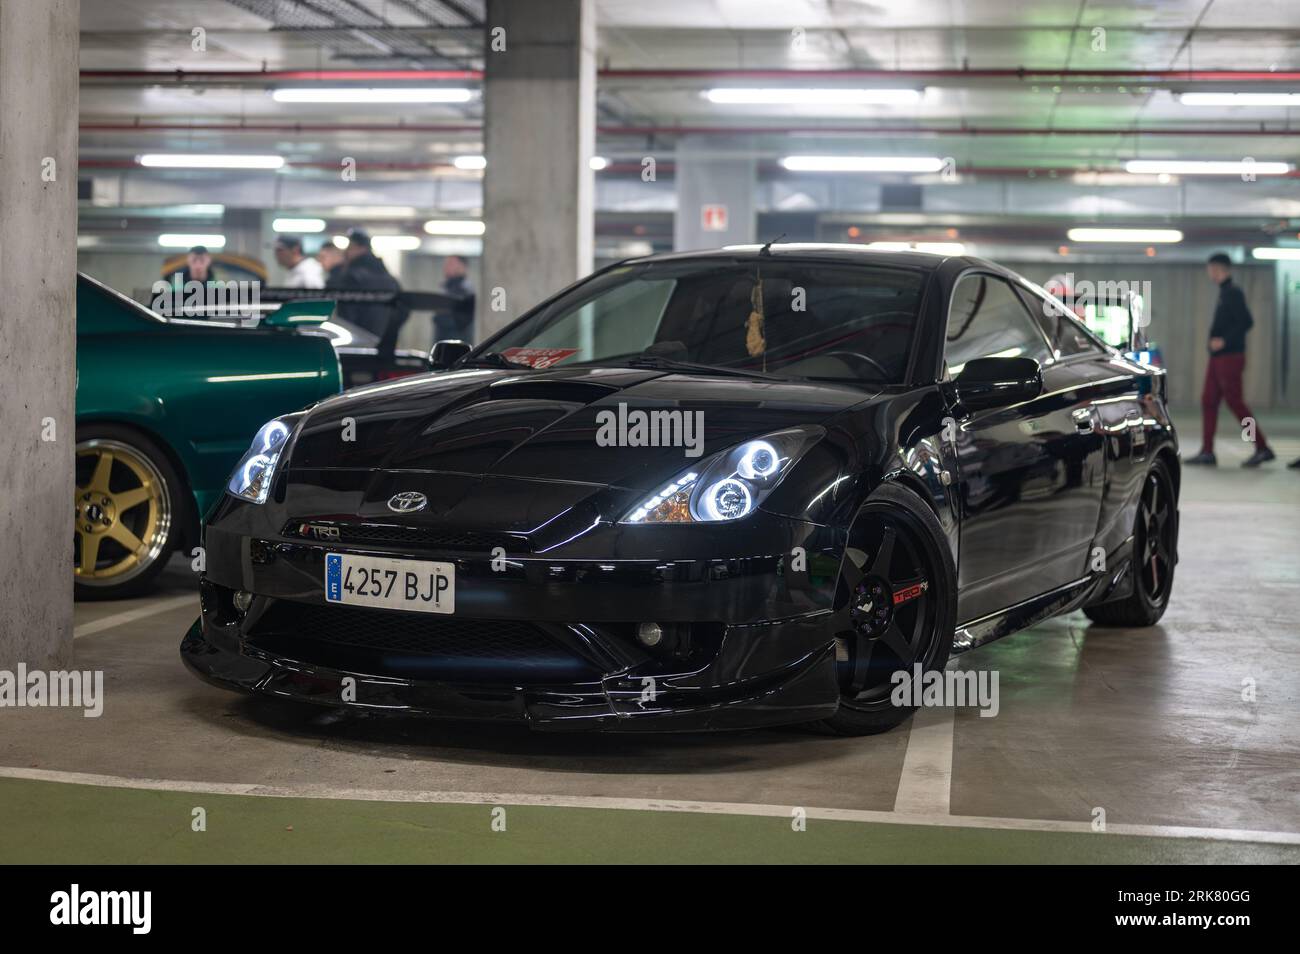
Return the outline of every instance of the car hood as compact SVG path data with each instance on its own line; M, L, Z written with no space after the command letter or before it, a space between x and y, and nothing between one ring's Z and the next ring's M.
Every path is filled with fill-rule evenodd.
M747 439L792 426L825 422L830 416L871 399L875 392L860 387L816 382L675 373L656 370L590 367L519 372L505 369L472 369L403 379L352 390L316 405L301 423L289 459L290 481L295 470L355 469L456 474L484 478L512 478L648 490L680 470ZM669 430L670 446L630 446L641 436L651 440L649 427L639 435L635 425L652 421ZM676 412L652 418L651 413ZM620 442L608 447L610 436Z

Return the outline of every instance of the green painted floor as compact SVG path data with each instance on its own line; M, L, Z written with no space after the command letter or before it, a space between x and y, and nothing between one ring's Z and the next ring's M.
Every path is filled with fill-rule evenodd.
M0 816L7 820L0 846L0 863L708 863L1300 863L1300 847L1098 834L1029 832L810 820L805 831L796 833L785 818L587 808L505 807L505 831L492 831L493 807L483 805L428 804L207 794L103 787L0 778ZM206 810L206 832L190 830L195 806Z

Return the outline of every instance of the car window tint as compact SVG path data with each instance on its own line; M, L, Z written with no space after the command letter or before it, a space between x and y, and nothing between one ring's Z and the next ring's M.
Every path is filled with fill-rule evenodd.
M912 272L813 264L774 263L756 272L752 267L732 272L724 283L710 283L710 288L687 288L673 296L660 339L682 339L694 360L709 364L761 368L812 377L901 381L904 376L919 299L920 277ZM760 280L765 352L755 357L748 353L749 323L756 287Z
M1036 322L1010 285L1001 279L990 275L972 274L962 278L954 290L951 301L945 346L945 358L949 373L955 376L969 360L981 357L1030 357L1042 362L1049 357L1046 344Z
M816 379L897 383L905 377L925 274L909 269L795 260L744 261L703 259L646 263L618 267L593 277L525 319L490 344L494 352L514 347L575 349L565 362L591 361L615 363L646 351L679 361Z
M573 361L589 360L606 355L640 352L653 343L666 303L674 289L675 281L650 279L631 282L616 286L568 311L556 315L555 319L544 326L530 343L529 347L577 349Z
M1035 316L1052 349L1053 357L1060 358L1083 353L1102 353L1102 349L1091 339L1074 317L1067 312L1062 304L1049 297L1037 295L1024 289L1019 289L1027 306Z

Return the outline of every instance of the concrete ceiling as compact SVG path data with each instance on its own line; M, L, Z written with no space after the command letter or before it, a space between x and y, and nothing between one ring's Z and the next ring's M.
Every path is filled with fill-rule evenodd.
M1299 165L1300 107L1196 107L1177 100L1186 91L1300 91L1300 0L1042 0L1028 5L995 0L597 0L598 150L616 163L601 179L636 178L638 158L652 152L669 168L680 133L696 132L723 150L757 155L764 177L780 179L779 157L797 152L943 156L989 188L1059 179L1080 186L1063 198L1065 215L1113 209L1174 219L1232 214L1274 234L1293 228L1300 205L1300 177L1272 180L1240 196L1205 179L1150 198L1105 179L1079 183L1078 173L1112 173L1132 158L1281 160ZM82 4L82 160L86 170L130 176L136 154L149 151L277 152L289 161L289 178L331 175L345 154L378 176L412 182L465 176L444 166L453 156L481 150L481 106L291 105L273 102L269 90L286 81L257 75L258 71L375 70L471 71L471 78L447 82L476 88L483 63L485 0L117 0ZM924 90L920 102L905 106L741 106L710 103L703 91L727 86L902 87ZM1006 217L1017 201L1006 191L976 196L970 208ZM794 183L773 195L794 195L792 207L818 191L817 183ZM202 27L207 49L193 50L193 30ZM629 195L624 211L656 200Z

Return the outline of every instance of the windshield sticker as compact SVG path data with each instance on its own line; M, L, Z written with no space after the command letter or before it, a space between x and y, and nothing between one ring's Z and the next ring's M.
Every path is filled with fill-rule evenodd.
M575 354L578 349L568 348L534 348L512 347L500 352L507 360L529 366L535 369L544 369L549 368Z

